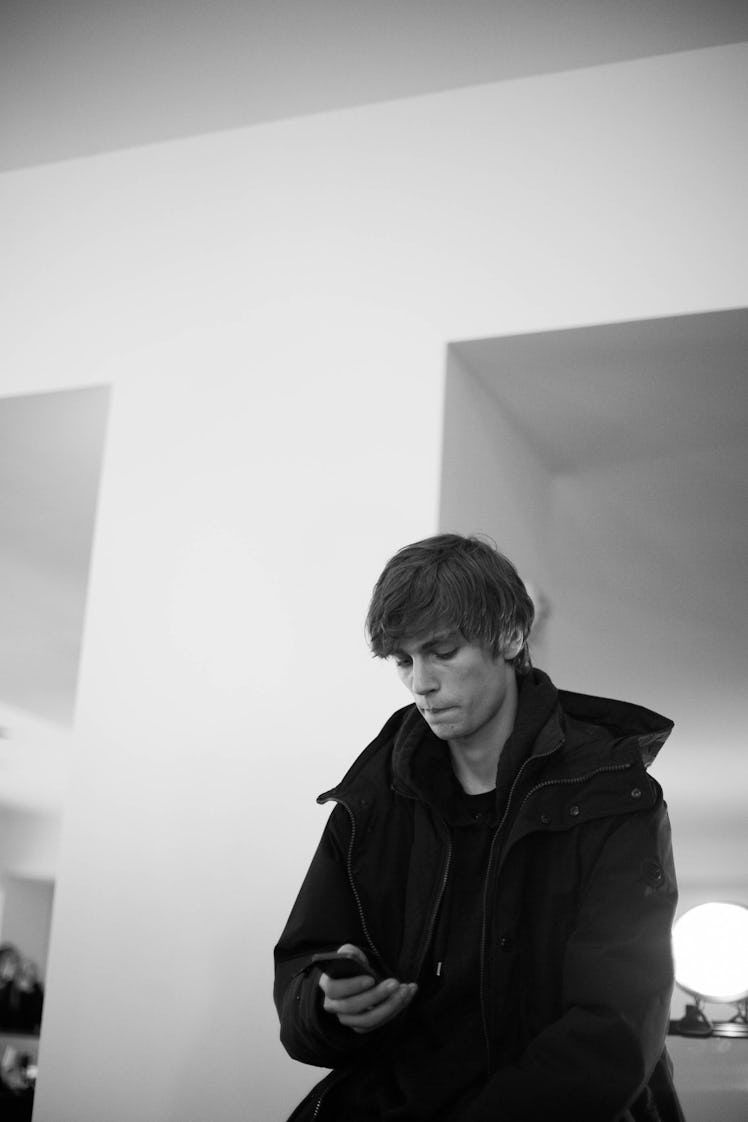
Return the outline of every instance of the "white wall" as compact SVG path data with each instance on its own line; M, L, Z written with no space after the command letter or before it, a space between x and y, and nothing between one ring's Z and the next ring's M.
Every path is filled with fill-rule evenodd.
M61 821L59 810L48 808L27 808L9 805L0 805L0 852L2 856L0 875L8 874L17 876L50 880L54 878L60 845Z
M113 385L78 708L78 746L61 852L35 1122L192 1122L282 1118L314 1074L289 1062L280 1050L270 999L270 953L325 817L313 802L402 697L364 650L361 621L372 582L394 548L436 529L445 342L450 340L745 304L742 130L746 51L738 46L393 103L7 175L0 183L2 213L14 217L4 239L6 326L0 344L7 392L99 383Z

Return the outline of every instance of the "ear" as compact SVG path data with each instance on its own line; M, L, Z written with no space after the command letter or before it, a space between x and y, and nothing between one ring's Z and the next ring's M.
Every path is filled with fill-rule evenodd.
M516 657L522 648L524 641L524 637L521 631L517 628L505 641L502 654L505 661L510 661Z

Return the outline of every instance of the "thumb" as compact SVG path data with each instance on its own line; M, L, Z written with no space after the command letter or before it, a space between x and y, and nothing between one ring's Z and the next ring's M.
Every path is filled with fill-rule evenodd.
M358 959L366 969L370 969L370 965L364 952L358 947L352 944L344 944L338 948L338 953L349 955Z

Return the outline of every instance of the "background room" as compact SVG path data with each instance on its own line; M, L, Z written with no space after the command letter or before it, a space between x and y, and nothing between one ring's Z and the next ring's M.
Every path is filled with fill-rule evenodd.
M748 18L736 5L571 3L268 3L122 6L70 0L54 7L6 3L0 16L2 331L0 335L0 897L0 935L37 962L45 989L34 1122L233 1122L238 1117L282 1120L316 1076L282 1052L271 997L271 951L327 813L314 803L404 696L388 668L371 662L362 623L372 582L399 545L444 529L489 532L532 580L550 608L535 656L562 686L650 704L677 724L655 771L670 801L683 908L712 897L748 903L744 794L747 777L737 705L746 676L744 603L747 248L745 131ZM690 1122L736 1121L746 1113L746 1041L672 1040L677 1080Z

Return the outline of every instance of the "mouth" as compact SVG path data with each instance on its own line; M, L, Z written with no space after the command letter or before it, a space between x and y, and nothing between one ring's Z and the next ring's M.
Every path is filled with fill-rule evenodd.
M445 706L445 707L422 709L424 716L433 717L438 716L450 711L456 707L453 706Z

